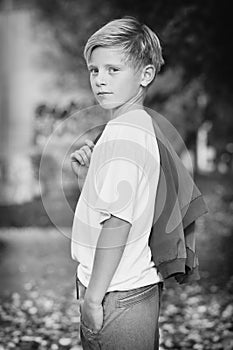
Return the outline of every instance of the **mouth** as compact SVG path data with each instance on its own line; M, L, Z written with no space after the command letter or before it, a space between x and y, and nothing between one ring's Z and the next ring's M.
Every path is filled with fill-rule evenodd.
M99 96L108 95L112 94L112 92L108 92L102 91L104 92L98 92L97 95Z

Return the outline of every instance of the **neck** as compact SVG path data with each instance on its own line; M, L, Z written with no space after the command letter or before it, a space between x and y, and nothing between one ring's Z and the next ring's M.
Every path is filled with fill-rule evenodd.
M111 119L113 119L125 113L133 110L144 109L143 103L145 98L144 89L140 89L137 94L137 95L134 96L128 101L124 104L118 107L111 110Z

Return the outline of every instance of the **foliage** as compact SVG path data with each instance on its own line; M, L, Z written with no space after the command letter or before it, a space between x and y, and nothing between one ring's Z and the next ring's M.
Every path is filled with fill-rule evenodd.
M215 107L220 104L227 110L232 106L233 74L232 61L233 43L231 39L233 34L230 2L225 0L220 2L216 0L189 0L185 2L180 0L160 0L156 1L148 0L141 1L137 0L98 0L94 1L60 0L49 1L43 0L17 0L13 1L0 1L5 6L11 5L16 7L34 4L37 9L38 18L46 24L48 31L52 33L51 47L55 45L58 51L49 48L43 57L44 63L49 64L49 69L56 67L62 77L60 83L66 81L65 76L72 80L77 79L79 84L87 89L89 88L88 79L82 52L87 38L97 29L111 19L117 18L127 15L133 15L156 31L161 39L166 63L161 74L169 70L183 69L175 99L180 98L186 93L187 88L198 81L200 85L201 93L207 96L207 106L210 113L206 113L206 109L197 112L202 114L201 119L212 118L216 132L213 138L215 144L217 139L223 142L226 135L231 135L233 121L227 113L221 113L221 117L215 115L219 112ZM162 94L157 90L149 101L151 102L171 105L174 98L169 94ZM222 124L226 124L221 133L217 133ZM192 97L188 103L193 104ZM177 102L173 102L176 109ZM190 119L185 118L189 123ZM200 108L197 104L196 109ZM181 117L183 120L184 112Z
M179 0L171 1L166 0L153 2L149 0L142 1L123 0L99 1L93 2L89 0L84 2L58 0L51 2L39 0L37 5L43 18L49 20L54 27L57 41L70 57L78 62L83 46L89 35L106 22L111 19L126 15L134 15L147 24L160 35L164 50L167 67L180 66L184 68L187 80L199 77L203 77L209 90L217 88L216 82L227 89L232 89L233 74L231 54L232 50L232 33L230 3L226 1L208 0L204 2L193 0L183 2Z
M78 310L78 303L75 299L75 292L70 283L70 290L63 296L58 295L51 289L42 294L34 283L28 282L25 286L25 292L23 296L16 292L11 294L9 298L5 299L0 308L1 328L0 334L1 338L0 349L43 350L47 349L56 350L60 349L75 350L82 349L80 341L79 328L80 316ZM231 350L233 345L232 338L233 334L232 327L233 308L232 304L233 300L229 286L223 291L215 285L208 291L200 285L184 286L183 288L171 286L164 292L160 322L160 349L187 350Z
M84 2L57 0L52 2L42 1L35 1L41 18L50 23L57 44L64 60L67 74L76 72L80 83L87 87L88 78L84 68L84 61L82 57L82 51L86 40L95 30L111 19L121 17L125 15L133 15L157 32L161 40L166 64L162 71L161 76L170 70L180 70L181 78L176 90L167 94L157 80L158 87L150 96L148 103L152 106L161 108L177 125L177 116L180 116L179 126L182 134L186 135L191 130L186 130L186 126L192 124L191 133L196 132L199 125L204 119L212 119L214 124L213 130L219 130L219 126L226 122L227 127L220 133L216 132L212 142L216 143L219 139L224 142L225 134L232 130L233 122L228 113L222 113L220 119L217 115L212 103L220 100L227 110L233 102L225 96L232 94L233 74L231 53L233 44L231 39L232 33L230 3L226 1L208 0L204 2L193 0L184 2L179 0L171 1L166 0L154 2L150 0L140 1L125 0L95 1L88 0ZM206 105L202 107L198 103L198 96L188 93L190 86L197 85L197 81L200 90L199 94L206 99ZM207 115L205 106L213 111Z
M79 326L80 318L75 291L75 265L71 265L70 256L70 241L63 237L54 229L29 228L17 229L1 229L0 236L1 266L1 275L2 287L0 297L0 349L41 350L81 350L79 335ZM227 178L204 178L199 178L199 185L205 189L206 198L209 208L209 214L204 216L198 223L198 248L200 261L201 281L188 285L179 285L173 281L168 282L163 294L160 321L161 336L160 349L185 350L232 350L233 328L233 305L232 224L233 194L231 188L233 179ZM14 271L18 278L18 286L14 287L13 275ZM61 210L59 216L63 219ZM7 281L6 286L2 281ZM8 263L6 268L6 259Z

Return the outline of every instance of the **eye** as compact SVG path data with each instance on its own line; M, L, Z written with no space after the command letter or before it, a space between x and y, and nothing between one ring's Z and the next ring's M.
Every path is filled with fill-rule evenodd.
M119 69L115 67L109 67L108 71L110 72L108 73L115 73L119 71Z
M98 73L98 69L96 68L90 68L89 71L91 75L96 75Z

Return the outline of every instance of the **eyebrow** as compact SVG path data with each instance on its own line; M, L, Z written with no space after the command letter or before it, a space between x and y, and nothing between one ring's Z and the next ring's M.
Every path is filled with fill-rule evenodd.
M110 64L106 64L105 67L108 67L106 68L114 66L118 67L122 67L125 65L123 64L122 64L118 63L120 64L116 63L108 63ZM88 69L95 68L96 68L98 67L92 64L90 64L89 66L88 64Z

